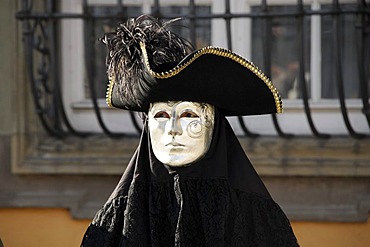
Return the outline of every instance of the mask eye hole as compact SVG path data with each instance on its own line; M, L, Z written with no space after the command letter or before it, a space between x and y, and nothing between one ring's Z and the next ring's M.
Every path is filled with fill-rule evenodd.
M163 118L169 119L170 117L170 116L167 112L163 111L161 111L157 112L154 116L154 118L165 119Z
M199 117L195 112L191 111L185 111L187 112L183 112L180 116L180 118L199 118Z

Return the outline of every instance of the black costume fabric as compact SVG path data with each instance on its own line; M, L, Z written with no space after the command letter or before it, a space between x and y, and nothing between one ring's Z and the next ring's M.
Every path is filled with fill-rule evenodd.
M173 168L165 166L156 159L151 149L150 138L144 128L139 146L116 188L104 206L96 215L86 232L81 246L88 247L115 247L121 246L164 247L239 246L299 246L287 217L280 208L273 200L246 156L227 120L220 112L216 112L214 131L211 147L203 159L187 167Z

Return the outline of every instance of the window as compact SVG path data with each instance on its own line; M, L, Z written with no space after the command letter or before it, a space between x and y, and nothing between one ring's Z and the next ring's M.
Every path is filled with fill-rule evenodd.
M252 27L252 45L253 49L252 58L253 62L259 66L264 71L269 72L271 79L274 83L283 99L296 99L301 98L299 86L297 80L299 69L299 59L298 34L298 29L295 17L285 16L287 17L275 17L265 21L265 19L254 19ZM310 71L310 23L309 17L304 18L304 27L308 30L302 30L305 34L304 42L305 46L304 53L306 54L304 62L306 66L304 69L306 75L309 75ZM298 8L294 5L284 5L280 6L269 6L267 11L276 13L287 12L294 12ZM258 12L262 11L260 6L252 7L252 11ZM265 53L268 45L271 53L269 57L264 57ZM269 60L270 69L264 67L265 60Z
M339 25L343 28L339 34L339 38L342 45L340 48L342 58L343 80L347 99L352 99L360 98L360 90L358 72L358 68L359 66L357 58L356 41L356 17L355 13L350 15L346 15L339 19ZM333 41L333 24L331 20L331 16L323 16L321 21L322 29L321 27L322 39L322 80L326 82L322 84L322 93L321 97L324 99L332 99L338 97L338 91L335 83L338 79L333 66L334 62L334 56L333 49L329 49ZM341 6L342 9L351 10L356 10L357 6L354 4L346 4ZM329 10L332 6L326 4L322 5L322 10Z
M227 22L222 18L204 18L195 20L196 34L195 44L199 48L210 44L215 46L230 47L234 51L252 61L272 78L283 98L285 114L279 115L278 120L284 131L296 134L310 135L311 131L303 107L300 84L297 78L299 67L298 28L295 15L289 15L297 10L296 1L269 1L267 12L272 13L289 13L265 18L252 13L261 13L261 1L249 1L231 0L231 45L227 41ZM106 50L97 40L103 33L109 31L117 24L117 20L101 17L107 14L118 14L123 17L136 16L142 13L149 13L154 10L154 0L136 0L124 1L122 6L117 6L117 1L89 0L84 10L97 19L87 23L80 19L66 19L61 21L61 43L63 86L63 95L68 115L76 129L101 132L90 100L91 84L96 90L104 121L110 130L120 132L136 132L127 112L106 107L104 98L107 82L104 65ZM331 134L346 134L347 132L341 113L336 88L337 75L333 63L332 38L333 23L331 14L321 15L310 14L303 17L304 29L304 72L313 119L319 130ZM347 14L340 17L340 24L343 28L340 34L341 39L343 78L347 106L354 129L367 133L368 127L361 110L361 105L355 45L355 32L356 14ZM243 117L248 128L257 133L274 135L276 132L270 116ZM184 0L176 1L160 1L160 13L164 16L175 17L190 14L189 1ZM195 13L201 15L225 14L226 5L224 0L204 0L196 2ZM83 13L83 1L66 0L61 2L62 12ZM303 6L305 11L328 10L332 8L331 2L324 0L318 1L312 0ZM194 38L188 29L175 26L173 31L190 39ZM237 134L244 134L236 118L229 118ZM349 9L356 8L356 1L349 1L340 8ZM190 21L186 18L181 24L188 26ZM268 64L265 59L271 59Z

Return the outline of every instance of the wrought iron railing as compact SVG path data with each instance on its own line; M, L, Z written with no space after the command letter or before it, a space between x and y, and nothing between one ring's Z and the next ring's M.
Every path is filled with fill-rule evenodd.
M188 0L188 13L182 17L189 21L191 43L196 43L196 20L204 20L223 19L226 24L226 37L228 49L232 49L232 20L240 18L248 18L262 21L263 69L268 76L271 71L271 23L273 18L294 18L297 34L296 46L298 47L298 62L299 68L305 68L306 59L305 44L305 28L304 18L311 16L330 16L332 37L331 46L335 55L333 67L336 74L336 86L341 114L349 134L355 138L362 138L369 135L365 133L356 133L349 120L348 109L346 103L346 93L342 73L341 38L342 28L340 20L347 15L356 15L356 39L358 71L356 71L360 90L359 96L362 102L362 112L370 128L369 86L370 80L370 4L360 0L353 4L355 8L347 9L342 7L338 0L334 0L329 4L329 8L315 10L304 8L303 0L299 0L293 5L295 10L283 11L272 11L266 0L262 0L257 10L244 13L232 13L229 0L224 1L225 11L221 13L200 14L196 12L197 3L193 0ZM21 8L15 17L22 22L25 55L34 104L41 123L45 129L50 135L61 138L70 135L85 136L91 133L75 130L68 118L62 99L60 61L58 38L58 26L63 19L83 19L85 23L91 23L99 19L125 19L124 11L117 11L113 14L108 13L96 15L89 10L88 0L82 1L83 13L66 13L62 12L56 2L52 0L39 1L21 0ZM103 132L112 137L118 137L131 135L127 133L117 133L110 130L104 122L98 102L98 98L93 80L94 70L94 63L86 56L85 63L89 86L89 92L96 117ZM309 98L308 85L304 69L300 69L297 75L304 112L313 135L319 138L327 138L331 135L319 132L312 117ZM179 17L174 14L162 14L160 0L154 0L151 9L151 14L159 18L168 19ZM294 136L283 131L276 116L272 115L273 124L279 136L288 138ZM256 138L259 134L251 132L241 116L237 119L245 135ZM132 121L137 130L141 128L134 115L130 112ZM85 42L85 49L93 51L92 42ZM125 5L124 1L117 1L117 8L123 10Z

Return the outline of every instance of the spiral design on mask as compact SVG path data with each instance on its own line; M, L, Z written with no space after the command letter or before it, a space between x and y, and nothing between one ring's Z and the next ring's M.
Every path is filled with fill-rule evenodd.
M189 136L193 138L198 138L202 136L203 132L203 123L199 120L193 120L195 121L191 121L187 126L186 130Z

